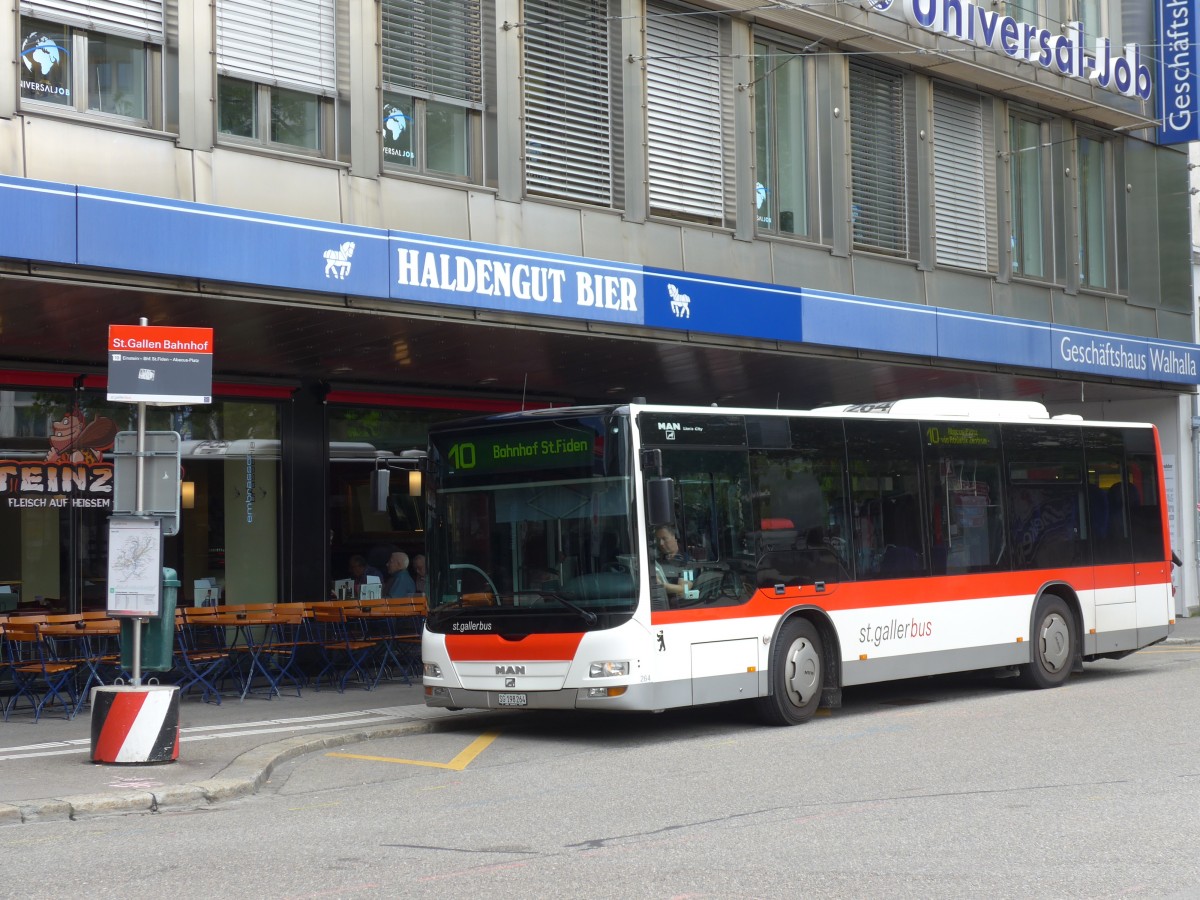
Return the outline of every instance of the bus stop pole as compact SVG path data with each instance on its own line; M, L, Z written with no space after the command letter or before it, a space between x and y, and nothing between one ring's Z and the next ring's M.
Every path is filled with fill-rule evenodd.
M145 507L144 494L145 490L146 406L145 402L138 402L137 407L137 426L135 464L135 507L137 516L145 516ZM133 638L131 684L136 687L141 686L141 642L144 620L136 617L133 622ZM143 317L139 319L140 326L148 326L148 318Z

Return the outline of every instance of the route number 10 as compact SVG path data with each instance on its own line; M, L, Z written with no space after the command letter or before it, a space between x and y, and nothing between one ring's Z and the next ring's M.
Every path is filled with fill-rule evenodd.
M451 463L455 468L464 470L476 468L476 449L474 443L456 443L450 447L448 454Z

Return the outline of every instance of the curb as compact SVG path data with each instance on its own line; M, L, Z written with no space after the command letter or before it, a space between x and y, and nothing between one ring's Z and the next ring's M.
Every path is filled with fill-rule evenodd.
M128 813L158 812L165 809L184 810L201 808L253 795L267 782L278 765L309 753L374 739L456 730L498 718L494 714L482 713L387 725L314 735L296 736L247 750L232 760L219 774L198 783L167 786L155 790L89 794L0 805L0 825L40 822L66 821Z

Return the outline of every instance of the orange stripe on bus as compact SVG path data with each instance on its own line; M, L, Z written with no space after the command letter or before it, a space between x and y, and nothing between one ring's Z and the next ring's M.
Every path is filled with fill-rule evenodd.
M788 588L779 596L770 587L759 590L744 604L651 612L652 625L776 615L797 604L809 604L829 611L876 608L999 597L1032 597L1048 582L1065 583L1077 592L1105 589L1128 589L1131 594L1135 583L1144 586L1170 583L1169 562L1151 562L1083 568L1048 569L853 582L828 583L827 590L822 592L809 585L799 588Z
M493 634L446 634L445 639L446 650L450 659L454 661L522 660L529 661L572 661L583 636L582 632L558 634L532 634L520 639L509 639Z

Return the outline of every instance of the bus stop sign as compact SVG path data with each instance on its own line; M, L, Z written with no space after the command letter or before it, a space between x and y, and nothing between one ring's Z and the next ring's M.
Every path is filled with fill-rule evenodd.
M125 431L117 434L112 453L114 480L113 516L136 515L162 518L163 535L172 536L178 533L180 516L180 434L173 431L145 432L144 494L143 503L144 509L137 509L136 487L137 477L137 432Z

